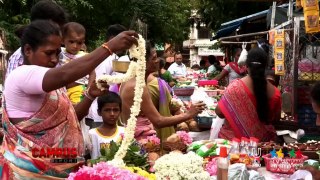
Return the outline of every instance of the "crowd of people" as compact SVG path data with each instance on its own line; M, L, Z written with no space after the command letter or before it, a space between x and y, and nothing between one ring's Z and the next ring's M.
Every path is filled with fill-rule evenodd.
M86 28L76 22L68 22L67 15L60 6L49 0L43 0L34 5L31 11L31 24L25 27L21 36L21 47L14 52L10 58L5 81L3 96L4 103L2 122L4 137L0 156L1 178L6 179L13 176L17 179L36 178L66 178L70 172L74 171L84 164L84 157L89 153L92 159L100 156L100 148L106 147L112 141L121 141L134 99L135 78L119 85L102 83L106 90L97 89L95 79L103 74L117 75L112 66L112 61L122 59L130 61L128 56L120 56L128 49L137 42L138 34L119 24L112 25L107 29L105 41L102 45L91 52L84 52ZM245 70L237 64L241 51L236 49L234 55L234 60L222 68L218 60L213 55L208 58L210 65L205 72L209 74L217 74L213 79L220 80L228 77L228 85L216 109L216 115L227 120L219 132L220 138L231 139L235 137L249 137L253 136L265 141L273 140L276 136L273 122L279 119L281 110L281 98L273 72L266 73L268 61L267 54L262 48L254 48L249 51ZM165 59L158 57L155 47L151 42L146 42L146 85L143 90L140 113L137 118L137 125L134 136L138 140L154 135L158 136L162 142L175 132L174 125L190 120L206 108L203 102L191 104L187 112L173 111L171 102L172 96L172 88L176 82L187 77L187 67L182 61L184 56L178 51L174 57L175 61L166 71L165 67ZM77 163L66 163L62 165L56 165L47 160L33 157L31 149L44 147L53 148L73 147L77 149ZM311 94L314 111L318 114L317 125L320 125L319 115L320 111L320 84L316 84ZM194 69L205 69L205 65L202 61L199 66L193 66ZM91 130L82 131L87 128Z

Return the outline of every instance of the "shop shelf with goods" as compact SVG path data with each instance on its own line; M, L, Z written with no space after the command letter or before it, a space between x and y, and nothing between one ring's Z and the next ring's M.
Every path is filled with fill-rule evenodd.
M310 90L315 82L320 80L320 33L311 34L307 34L305 30L304 17L294 17L291 24L286 28L293 28L293 31L288 31L286 35L285 66L286 71L285 75L281 77L281 83L282 92L285 92L289 94L289 108L292 110L287 113L293 116L297 127L304 129L308 135L320 134L318 131L314 131L313 129L316 125L316 115L312 108L310 98ZM283 98L283 104L286 104L288 99Z

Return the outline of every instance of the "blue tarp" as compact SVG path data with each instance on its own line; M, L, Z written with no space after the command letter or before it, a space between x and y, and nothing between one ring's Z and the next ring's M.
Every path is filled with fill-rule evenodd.
M215 36L210 39L211 41L219 38L228 36L232 33L238 28L245 23L249 21L250 21L265 17L267 18L268 12L269 14L271 10L269 9L270 10L265 10L254 14L239 18L222 24L221 25L220 29L216 32ZM285 5L278 6L281 7L288 7L288 4L283 4Z

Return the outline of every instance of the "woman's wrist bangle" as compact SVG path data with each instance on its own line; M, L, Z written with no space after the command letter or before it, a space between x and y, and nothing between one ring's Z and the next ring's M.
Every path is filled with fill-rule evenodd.
M102 46L104 48L111 54L109 55L113 54L113 53L109 47L108 47L107 43L103 43Z
M85 96L92 101L96 100L95 99L95 98L91 96L88 92L88 91L87 89L84 93Z

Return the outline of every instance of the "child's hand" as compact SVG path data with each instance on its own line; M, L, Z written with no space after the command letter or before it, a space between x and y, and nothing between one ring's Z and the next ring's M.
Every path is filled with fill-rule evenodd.
M104 89L105 90L101 90L97 88L96 82L94 79L93 83L91 83L88 89L88 93L91 97L95 98L103 95L107 93L109 89L109 85L105 82L101 82L101 84Z

